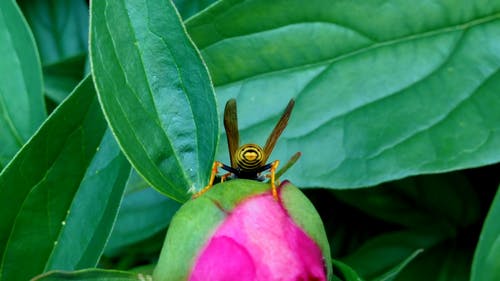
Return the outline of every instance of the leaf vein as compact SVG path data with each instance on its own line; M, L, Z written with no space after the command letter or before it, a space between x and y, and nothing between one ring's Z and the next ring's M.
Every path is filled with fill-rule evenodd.
M317 62L311 62L279 69L273 69L264 71L224 82L216 85L218 87L225 86L230 84L247 80L252 80L260 77L277 73L283 73L314 67L325 65L329 65L335 62L345 59L380 48L410 41L458 31L464 31L474 26L494 21L500 19L500 13L496 13L466 22L440 28L420 33L411 34L385 41L386 42L379 42L362 47L328 59L324 59Z

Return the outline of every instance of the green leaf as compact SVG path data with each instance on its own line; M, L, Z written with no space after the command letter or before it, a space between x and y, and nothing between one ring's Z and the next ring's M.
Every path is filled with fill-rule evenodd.
M334 192L337 198L361 210L370 216L411 228L433 227L448 233L455 233L457 228L469 226L478 221L480 208L479 200L477 195L465 176L459 173L449 173L445 174L417 176L397 181L386 183L375 189L340 190Z
M149 186L147 182L139 175L135 169L132 169L128 178L126 186L126 194L132 193L136 191L139 191L144 189L149 188Z
M32 281L61 281L65 280L82 281L88 281L92 280L99 281L152 281L151 276L139 273L135 273L120 271L111 270L93 269L86 269L88 270L83 270L72 272L55 271L44 274L32 279Z
M71 1L61 0L42 1L32 0L19 1L21 7L34 34L41 56L42 61L44 65L54 64L74 56L81 55L87 53L88 31L88 7L85 0L75 0Z
M99 267L112 268L120 270L134 270L139 265L144 265L145 262L154 263L149 265L148 270L141 268L139 272L152 274L158 259L158 255L162 249L163 245L163 241L168 230L164 229L150 237L133 244L126 245L118 249L113 249L113 252L106 249L99 263Z
M183 19L186 19L197 13L216 1L217 0L172 0Z
M163 230L169 225L170 221L174 214L180 207L179 203L160 194L152 188L142 188L130 191L125 194L117 219L113 228L113 231L107 244L105 252L107 256L115 256L122 248L146 239Z
M391 269L383 274L379 277L373 280L382 281L390 281L394 280L401 271L412 261L420 254L424 251L421 249L419 249L415 251L400 263L396 265Z
M64 100L79 82L83 79L86 59L86 56L77 56L59 62L54 64L43 66L45 93L50 99L58 104Z
M416 174L440 172L484 165L500 161L500 100L497 95L500 84L500 1L443 0L435 1L339 1L317 0L308 1L292 0L265 1L222 0L187 21L186 26L209 68L221 107L230 97L238 97L242 140L263 143L289 99L295 97L296 105L289 124L270 159L286 160L298 150L304 155L287 174L296 185L306 187L321 186L339 188L367 186ZM217 156L219 160L227 159L227 145L221 141Z
M0 86L0 158L0 170L4 167L44 120L46 115L42 92L42 86L41 67L33 38L19 9L13 0L0 1L0 48L1 58L0 63L0 70L2 74Z
M361 276L365 279L370 280L374 279L379 280L386 280L383 278L389 278L391 273L395 274L399 272L401 266L405 266L408 262L416 257L421 250L430 248L438 244L443 239L442 234L434 232L424 231L398 231L400 232L386 233L372 239L367 242L357 250L341 260L350 266Z
M106 117L122 149L134 167L154 188L178 201L186 201L189 197L188 190L199 190L205 186L210 174L218 138L218 124L214 93L205 67L197 50L188 37L173 5L169 0L123 1L93 1L91 7L91 63L99 98Z
M362 281L363 279L357 274L355 270L354 270L346 264L341 262L337 260L332 260L333 267L333 271L337 280L350 281Z
M58 247L54 247L50 257L46 264L46 268L71 270L84 268L96 265L110 236L111 231L118 214L127 176L130 171L130 165L120 150L111 132L107 130L99 146L73 199L57 241Z
M417 281L421 280L436 281L447 281L451 280L456 281L465 281L469 280L471 257L471 251L456 243L458 241L448 241L446 242L426 250L405 267L397 276L395 280L400 281Z
M70 97L61 104L0 175L0 205L9 212L0 212L0 253L1 257L0 270L0 280L26 280L49 269L72 269L95 266L99 258L114 221L130 167L109 133L103 138L106 127L95 93L91 78L87 77L77 88Z
M479 242L474 255L471 273L471 280L475 281L500 280L500 231L500 188L499 188L489 211L479 238Z

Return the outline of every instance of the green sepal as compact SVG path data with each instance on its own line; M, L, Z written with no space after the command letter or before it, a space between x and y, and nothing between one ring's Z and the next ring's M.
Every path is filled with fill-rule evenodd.
M330 246L327 237L323 223L319 215L314 206L308 198L296 187L287 181L282 184L280 195L283 204L295 223L303 230L307 233L309 237L315 241L322 251L327 271L327 280L330 280L332 274Z

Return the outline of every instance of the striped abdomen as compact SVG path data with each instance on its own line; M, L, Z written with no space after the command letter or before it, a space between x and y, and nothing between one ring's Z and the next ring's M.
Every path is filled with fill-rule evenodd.
M265 165L264 160L264 153L263 149L259 146L255 144L245 144L237 149L235 156L236 163L239 169L243 172L251 172L257 170Z

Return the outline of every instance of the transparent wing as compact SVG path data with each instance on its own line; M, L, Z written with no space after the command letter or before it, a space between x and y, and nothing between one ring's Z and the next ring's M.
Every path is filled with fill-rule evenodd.
M273 150L275 145L281 134L287 125L289 119L291 115L291 112L293 108L295 103L293 99L291 99L288 104L284 111L284 112L272 132L269 136L264 147L264 163L266 163L269 157Z
M226 133L228 143L228 147L231 164L232 168L236 168L235 153L239 146L239 136L237 114L237 108L235 99L230 99L226 104L224 112L224 125Z

